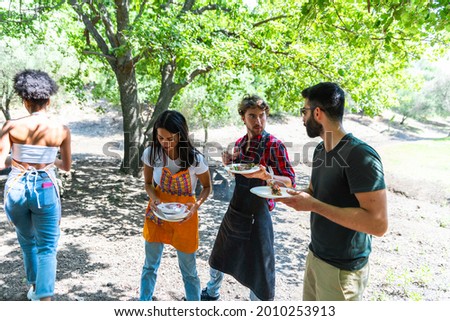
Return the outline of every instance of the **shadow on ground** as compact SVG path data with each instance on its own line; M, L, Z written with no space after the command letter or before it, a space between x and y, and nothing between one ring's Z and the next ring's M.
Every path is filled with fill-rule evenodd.
M147 205L148 199L143 187L143 178L130 177L119 173L120 160L112 158L99 157L95 155L84 154L74 156L73 168L70 174L60 175L62 182L62 219L71 222L62 225L62 231L66 240L73 239L58 250L58 258L57 282L73 278L82 280L89 277L94 271L113 268L110 264L97 258L90 247L83 248L83 244L77 244L77 240L102 237L113 247L115 241L125 241L132 237L139 236L142 230L143 214ZM213 184L213 194L203 205L199 228L200 244L197 255L200 260L207 261L223 216L228 206L234 187L234 180L228 173L218 166L210 166ZM26 300L26 283L20 250L13 228L5 221L1 221L0 230L3 245L10 247L0 263L0 300ZM298 251L298 247L306 248L306 240L302 238L286 241L293 234L282 230L275 231L275 248L277 273L294 284L299 284L298 271L303 269L305 258L302 251ZM76 283L65 293L55 294L55 300L61 301L86 298L99 301L124 299L126 289L112 282L106 282L99 288L88 290L81 281ZM277 208L273 213L273 220L277 225L290 224L293 218L286 217L286 210ZM297 184L306 186L308 177L299 173ZM3 189L4 180L0 180L0 189Z

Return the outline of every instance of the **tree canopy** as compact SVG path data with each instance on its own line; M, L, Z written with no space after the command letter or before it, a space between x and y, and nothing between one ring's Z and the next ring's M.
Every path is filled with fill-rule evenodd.
M239 91L245 81L240 78L243 72L251 72L253 79L253 85L274 109L290 111L298 108L302 89L320 81L334 81L340 83L349 94L352 108L375 114L385 107L396 91L403 83L398 75L410 62L419 58L428 48L434 48L434 55L448 47L450 7L447 0L389 0L348 1L344 0L280 0L260 1L253 9L240 0L186 0L182 1L162 0L100 0L96 1L76 0L40 0L18 1L10 0L0 9L1 31L6 34L29 33L36 29L38 20L62 12L71 19L62 19L58 28L69 36L71 43L80 54L101 60L105 72L115 76L122 109L125 135L125 157L122 169L135 175L138 171L139 153L136 148L142 146L157 116L172 105L175 97L187 86L207 86L208 101L216 103L207 105L201 102L204 112L213 114L224 105L216 102L227 96L222 93L228 90ZM144 100L154 106L152 118L147 122L142 121L139 102Z

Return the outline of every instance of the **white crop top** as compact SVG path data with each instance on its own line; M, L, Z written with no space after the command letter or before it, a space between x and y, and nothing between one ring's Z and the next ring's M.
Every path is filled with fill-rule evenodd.
M55 161L58 150L58 147L34 145L21 144L13 143L12 146L12 158L17 161L34 164L47 164L52 163Z

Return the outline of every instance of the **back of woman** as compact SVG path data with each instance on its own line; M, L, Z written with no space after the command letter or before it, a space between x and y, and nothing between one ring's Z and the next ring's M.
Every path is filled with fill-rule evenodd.
M27 296L29 300L50 300L54 293L54 287L56 276L56 251L60 233L59 224L61 213L61 205L54 167L69 171L71 166L71 143L70 130L65 126L50 119L47 114L47 108L50 104L50 96L57 92L57 84L44 72L33 70L26 70L14 76L14 88L16 92L22 99L24 106L31 115L6 122L2 129L0 141L0 169L10 165L11 171L5 184L4 199L4 207L9 220L15 227L19 243L22 251L27 281L30 286ZM56 158L59 150L61 158Z
M37 112L25 117L10 121L9 124L10 128L9 135L12 143L43 146L60 147L67 135L68 128L60 123L56 123L55 120L49 118L46 112L40 111L42 112Z

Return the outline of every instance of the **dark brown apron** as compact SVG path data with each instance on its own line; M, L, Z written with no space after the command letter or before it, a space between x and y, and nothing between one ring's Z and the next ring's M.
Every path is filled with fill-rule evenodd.
M275 271L273 227L267 200L259 197L249 191L252 187L265 185L261 179L248 179L241 175L235 174L236 186L227 211L220 226L209 261L210 267L231 275L243 285L251 289L260 300L273 300L275 293ZM259 163L264 151L269 134L264 132L257 151L258 159L246 161L248 162ZM241 151L240 162L244 163L245 159Z

